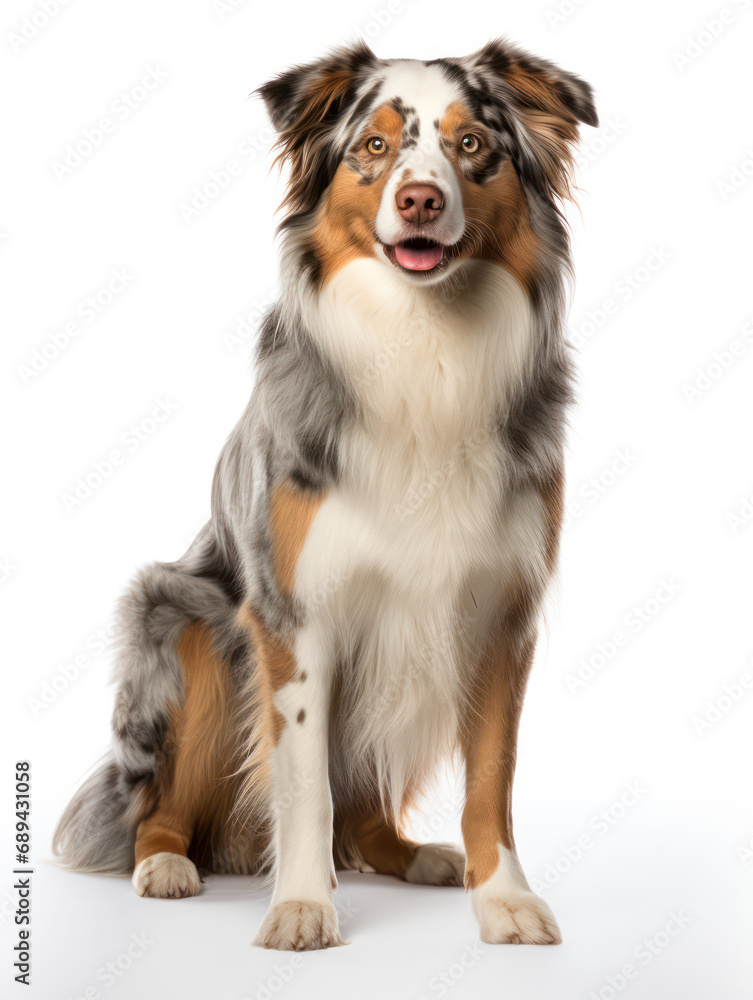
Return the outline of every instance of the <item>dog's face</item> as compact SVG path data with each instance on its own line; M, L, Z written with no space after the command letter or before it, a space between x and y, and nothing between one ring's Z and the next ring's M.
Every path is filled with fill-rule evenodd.
M380 61L364 46L344 50L317 63L289 71L261 89L292 170L287 203L293 211L285 225L301 232L315 277L322 281L358 256L376 258L411 282L439 282L466 258L497 259L526 280L525 270L533 266L535 237L528 222L531 197L553 202L567 196L571 146L577 139L577 122L597 123L589 85L546 62L528 57L503 42L494 42L467 59L421 62L408 60Z

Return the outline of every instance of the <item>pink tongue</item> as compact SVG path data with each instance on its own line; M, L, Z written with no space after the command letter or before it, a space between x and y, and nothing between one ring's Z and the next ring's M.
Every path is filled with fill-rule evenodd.
M396 244L395 249L396 259L401 266L407 269L421 271L428 270L436 266L442 258L443 248L442 244L433 244L425 248L418 248L404 244Z

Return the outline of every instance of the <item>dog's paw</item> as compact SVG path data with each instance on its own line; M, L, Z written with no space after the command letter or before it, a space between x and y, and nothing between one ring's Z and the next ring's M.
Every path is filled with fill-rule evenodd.
M464 854L456 845L445 843L428 843L418 848L416 855L405 873L405 880L412 883L447 886L463 886L466 859Z
M194 863L186 857L170 852L161 852L146 858L138 864L133 874L132 883L139 896L162 898L181 898L198 894L201 889L200 877Z
M521 891L508 895L504 898L487 898L478 903L477 914L481 927L481 938L485 943L496 944L508 943L517 944L560 944L562 939L559 928L549 905L542 899L530 891Z
M346 944L340 935L336 911L331 904L308 901L285 901L272 906L265 919L254 943L259 946L270 949L299 951L322 949Z

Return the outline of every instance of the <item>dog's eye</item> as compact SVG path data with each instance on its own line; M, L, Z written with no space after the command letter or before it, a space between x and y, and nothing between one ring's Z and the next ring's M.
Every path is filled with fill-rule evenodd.
M383 139L379 137L372 137L367 143L366 147L368 152L374 155L381 155L387 151L387 145Z
M469 153L475 153L480 149L481 145L480 139L474 134L465 134L461 140L461 147L464 152Z

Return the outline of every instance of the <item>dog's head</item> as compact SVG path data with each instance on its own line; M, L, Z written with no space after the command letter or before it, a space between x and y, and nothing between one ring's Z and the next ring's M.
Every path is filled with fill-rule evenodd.
M524 280L534 261L537 238L531 223L532 200L551 208L569 194L569 170L579 122L598 124L590 87L576 76L496 40L467 58L430 61L379 60L364 44L341 50L315 63L289 70L260 89L280 138L281 157L290 162L291 174L286 206L290 212L283 226L301 236L300 249L312 276L320 282L357 257L377 258L412 282L438 282L466 258L497 259Z

